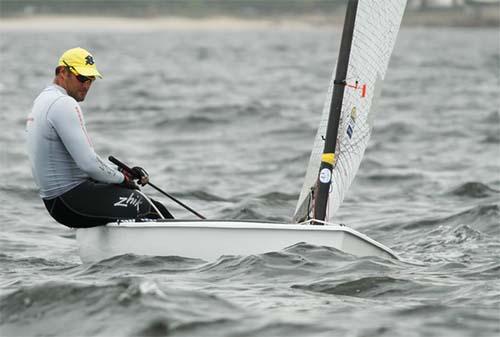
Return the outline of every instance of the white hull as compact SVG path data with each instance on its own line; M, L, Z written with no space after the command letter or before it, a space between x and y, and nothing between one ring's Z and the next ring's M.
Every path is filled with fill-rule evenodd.
M93 262L119 255L128 254L155 256L179 256L213 261L224 255L249 255L277 251L301 242L321 246L328 246L356 256L375 256L387 258L398 258L395 254L388 248L372 239L344 225L327 224L323 225L299 224L285 224L239 221L218 221L196 220L192 221L176 220L139 223L132 222L112 223L105 226L82 229L78 229L76 235L79 246L80 256L83 262Z

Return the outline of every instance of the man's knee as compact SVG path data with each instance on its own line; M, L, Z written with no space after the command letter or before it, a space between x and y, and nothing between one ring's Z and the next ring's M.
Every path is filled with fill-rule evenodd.
M173 216L167 209L163 204L155 200L151 199L151 200L154 204L163 217L167 219L171 219L175 218Z

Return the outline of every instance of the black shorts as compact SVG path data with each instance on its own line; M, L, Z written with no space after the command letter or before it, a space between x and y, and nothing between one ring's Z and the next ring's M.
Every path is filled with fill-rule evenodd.
M53 218L60 223L69 227L80 228L99 226L119 220L132 219L157 219L161 217L141 193L135 190L126 188L119 185L103 183L88 180L67 192L55 198L47 200L43 200L47 209ZM165 218L173 218L169 211L160 203L148 197Z

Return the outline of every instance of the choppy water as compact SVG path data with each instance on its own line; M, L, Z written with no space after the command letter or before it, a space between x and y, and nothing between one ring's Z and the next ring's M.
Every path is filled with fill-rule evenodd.
M257 256L225 256L212 263L180 257L122 256L90 265L79 262L74 232L51 221L36 194L24 149L24 122L33 99L51 79L55 62L63 50L77 45L91 49L106 80L96 82L83 106L88 128L96 149L103 157L111 154L149 170L153 182L211 218L289 220L295 207L339 42L340 30L325 27L309 28L286 27L271 29L215 30L117 31L67 33L2 31L0 40L2 72L0 77L1 163L0 174L1 264L0 331L2 336L98 335L105 336L334 336L497 336L500 332L500 135L499 32L493 29L403 28L391 60L372 140L357 177L339 213L338 221L344 222L394 249L405 261L353 257L325 247L302 244ZM171 204L175 216L191 217Z

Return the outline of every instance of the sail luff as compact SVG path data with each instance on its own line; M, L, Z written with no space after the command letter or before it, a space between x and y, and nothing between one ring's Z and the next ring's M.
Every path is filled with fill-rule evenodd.
M336 71L332 100L330 106L330 113L328 122L324 148L319 171L317 184L313 192L314 198L314 209L313 218L319 220L325 220L333 167L335 162L335 155L340 118L348 67L357 8L358 0L350 0L347 7L340 48Z

